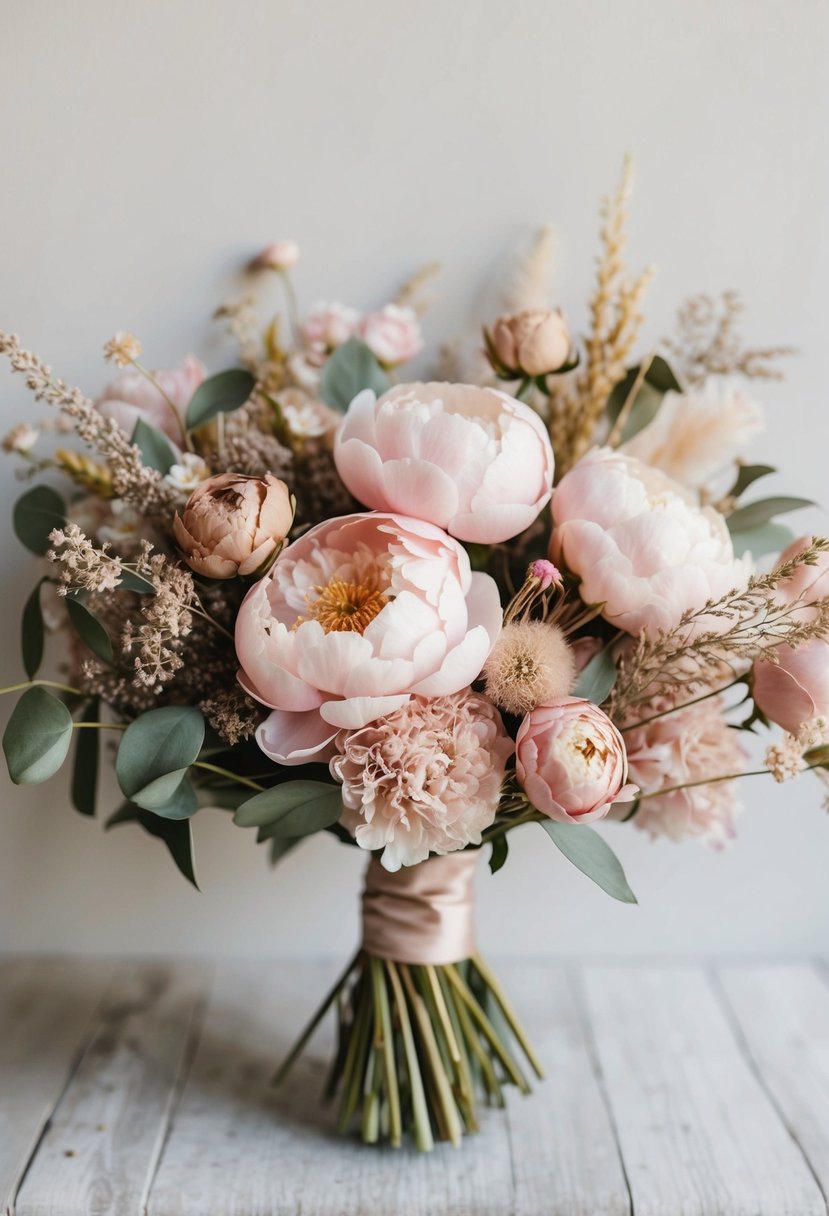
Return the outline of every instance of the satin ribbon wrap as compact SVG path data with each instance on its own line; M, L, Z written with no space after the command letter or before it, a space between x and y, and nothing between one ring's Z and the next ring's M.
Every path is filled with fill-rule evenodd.
M372 858L366 870L362 904L362 947L368 954L401 963L438 965L457 962L475 955L473 884L478 854L476 850L431 858L424 862L392 872L387 872L376 858Z

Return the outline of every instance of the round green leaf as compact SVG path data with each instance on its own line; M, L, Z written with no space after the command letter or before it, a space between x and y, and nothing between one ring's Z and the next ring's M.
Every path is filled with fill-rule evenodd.
M205 379L193 395L187 408L186 424L189 431L205 425L220 413L231 412L239 408L248 401L255 386L255 378L248 370L236 368L224 371Z
M13 526L18 539L32 552L40 556L45 555L52 545L49 536L54 529L63 527L66 522L66 509L64 501L59 494L48 486L41 485L32 488L18 499L13 510Z
M283 837L298 837L312 834L334 824L339 818L343 810L341 787L322 782L299 780L275 786L260 793L249 799L238 808L234 816L234 824L245 827L268 827L268 838Z
M204 738L204 720L197 708L185 706L170 706L148 711L132 722L122 737L116 760L116 773L121 791L141 808L164 813L163 808L172 801L189 767L198 757ZM173 817L183 817L177 813Z
M388 377L367 345L356 338L351 338L334 352L326 362L322 376L320 394L327 404L343 412L347 410L352 400L363 390L372 388L379 396L390 386Z
M107 664L111 664L113 657L112 642L105 628L99 620L80 600L73 596L67 596L65 600L68 615L72 625L81 639L93 653Z
M17 784L37 784L46 780L58 771L67 755L73 732L73 721L69 711L62 701L41 687L34 687L25 692L14 709L3 736L3 747L11 780Z

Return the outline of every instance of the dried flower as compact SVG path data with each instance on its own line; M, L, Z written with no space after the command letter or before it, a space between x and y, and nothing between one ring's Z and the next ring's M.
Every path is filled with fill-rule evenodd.
M141 355L143 348L139 340L133 335L124 331L119 331L104 345L104 356L107 361L114 362L117 366L124 367L132 363Z
M507 759L514 748L494 707L484 696L467 689L454 695L430 699L415 696L398 709L360 729L340 732L336 740L337 755L330 762L331 773L343 784L344 822L363 849L382 849L382 865L391 871L423 861L432 853L447 854L481 842L481 832L494 821Z
M802 723L796 733L785 733L782 740L767 749L765 758L766 765L776 782L781 783L794 778L806 767L803 753L812 748L825 746L829 740L829 719L819 716Z
M574 657L563 633L557 626L540 621L517 620L505 625L484 667L486 693L503 711L523 717L540 704L568 695L572 687L576 672Z
M68 523L64 529L54 529L50 534L49 539L54 548L47 552L47 559L60 567L58 593L64 596L71 591L81 590L93 592L113 590L120 584L123 570L120 558L108 552L110 547L107 543L97 549L76 523Z
M724 291L719 301L707 295L692 296L682 305L677 314L677 339L663 342L674 369L684 383L693 388L701 386L709 376L738 375L749 378L781 380L782 374L777 366L780 359L796 353L796 348L789 346L775 346L763 348L745 347L737 325L745 307L735 291Z
M39 429L28 424L22 423L12 428L2 440L2 447L6 452L24 455L28 454L37 442L39 435Z
M174 534L188 564L199 574L217 579L251 575L264 570L281 549L290 530L294 512L293 501L285 483L270 475L256 477L226 472L203 481L189 498L181 515L176 514L173 525Z

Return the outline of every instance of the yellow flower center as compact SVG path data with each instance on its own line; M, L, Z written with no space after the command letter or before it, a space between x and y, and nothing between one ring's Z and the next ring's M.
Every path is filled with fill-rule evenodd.
M377 586L366 583L351 583L335 577L328 584L314 587L315 598L308 601L309 615L306 619L316 619L326 632L339 631L350 631L362 634L374 618L382 611L390 599Z

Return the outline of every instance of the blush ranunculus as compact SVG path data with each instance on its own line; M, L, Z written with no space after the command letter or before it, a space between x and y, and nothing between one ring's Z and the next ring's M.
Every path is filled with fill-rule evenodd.
M497 586L489 576L472 572L464 548L434 525L396 515L367 513L341 517L316 525L282 552L270 572L251 589L239 610L236 627L236 650L241 665L240 682L252 696L274 710L256 733L261 749L280 764L331 759L335 737L341 729L355 730L401 707L414 695L437 697L459 692L477 678L501 628L501 609Z
M720 597L733 588L744 586L750 573L750 561L736 559L724 517L712 508L702 508L685 488L660 471L611 449L593 449L563 477L553 496L553 532L550 555L580 578L580 597L588 604L601 605L604 618L631 635L643 631L650 636L676 626L685 610L702 608L709 599Z
M758 708L772 721L791 734L796 735L802 726L817 717L829 718L829 643L819 637L799 647L779 646L776 650L777 663L767 660L755 662L752 669L752 693Z
M516 770L519 782L535 808L554 820L571 823L584 823L604 817L614 803L632 801L639 787L627 783L628 767L624 741L609 717L593 703L580 698L562 697L536 708L523 719L516 738Z
M269 474L260 477L234 473L224 473L204 480L190 496L180 517L177 513L172 524L175 537L189 566L198 573L210 578L221 579L254 574L269 563L282 546L290 530L294 515L294 503L285 483Z
M139 371L127 371L122 373L104 389L95 402L95 406L102 415L115 421L130 437L139 418L160 430L177 444L181 444L185 411L193 395L205 378L205 367L193 356L187 356L177 369L153 371L153 376L163 393ZM182 422L182 427L176 427L170 405L163 394L171 401Z
M528 309L518 313L499 317L488 334L485 330L485 338L489 355L497 374L508 376L540 376L554 372L566 364L571 348L571 338L568 325L560 309Z
M440 383L399 385L377 399L370 389L358 395L351 404L335 442L335 459L340 477L357 500L377 510L394 511L426 519L463 541L487 544L504 542L531 525L550 498L554 465L553 451L544 425L532 409L497 389Z

